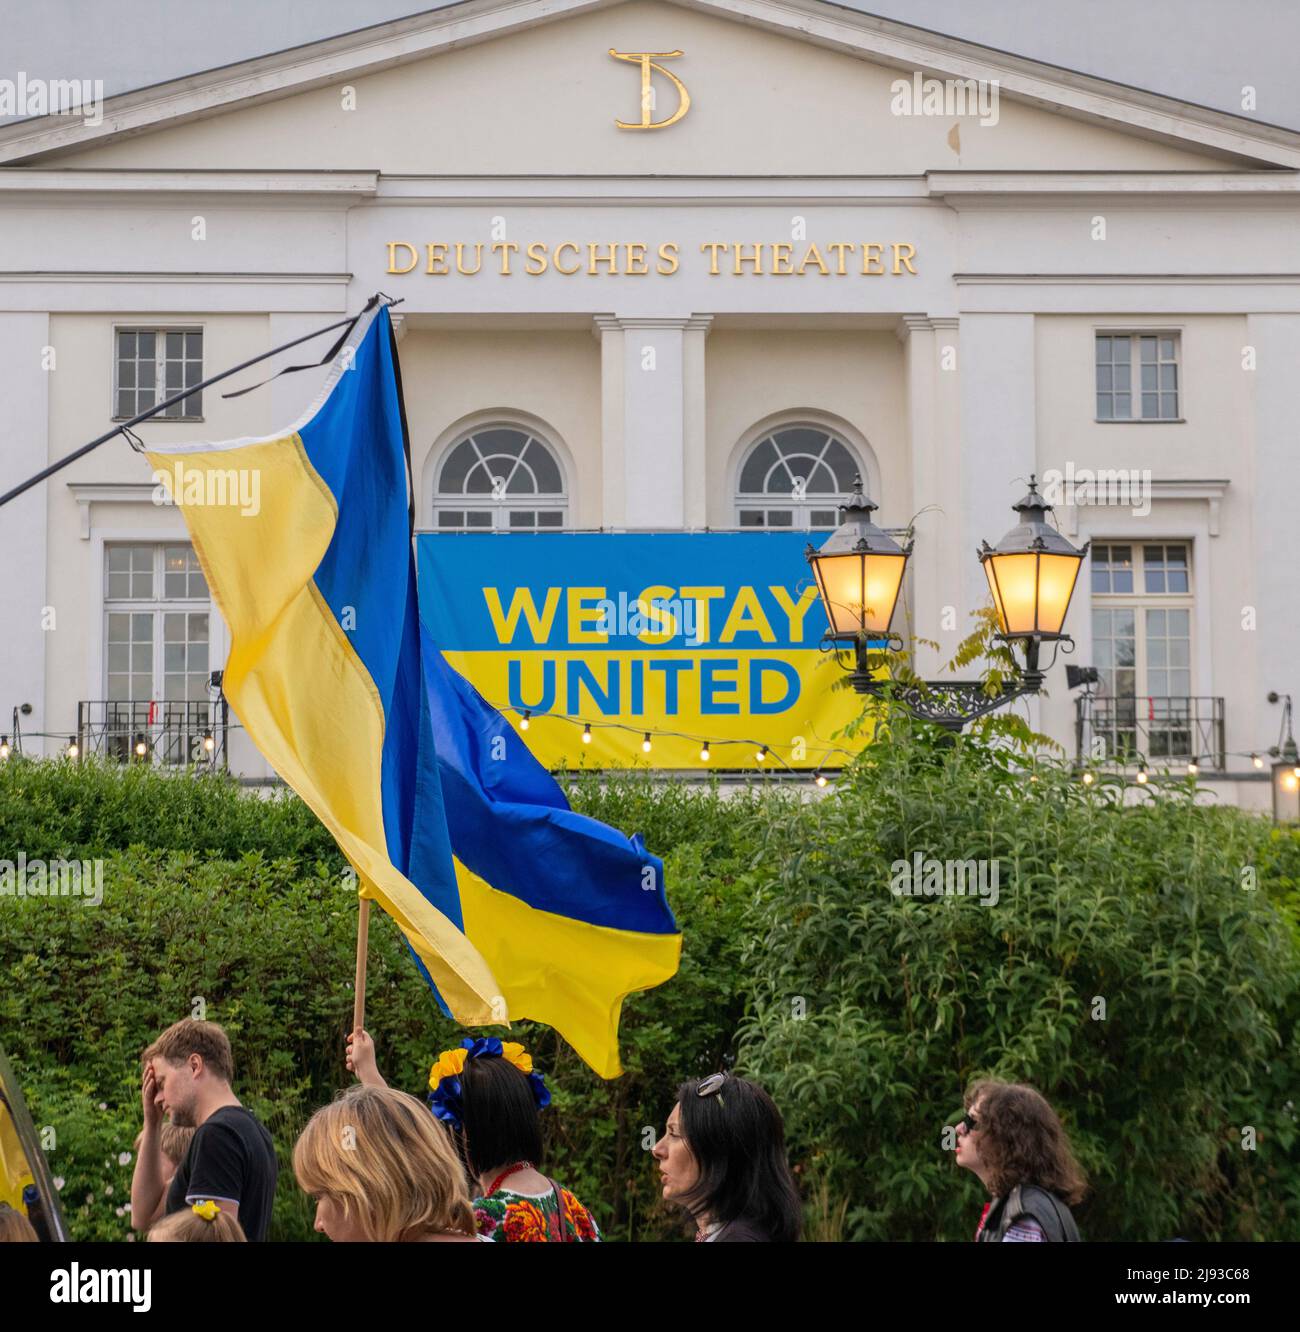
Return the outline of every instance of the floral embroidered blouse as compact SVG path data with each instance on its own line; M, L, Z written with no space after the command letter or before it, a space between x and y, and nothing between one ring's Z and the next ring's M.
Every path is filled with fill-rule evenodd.
M476 1198L472 1205L480 1237L496 1242L561 1242L559 1206L555 1193L550 1191L543 1195L522 1194L501 1188L490 1196ZM588 1211L571 1192L563 1188L568 1242L599 1242L601 1238L597 1225Z

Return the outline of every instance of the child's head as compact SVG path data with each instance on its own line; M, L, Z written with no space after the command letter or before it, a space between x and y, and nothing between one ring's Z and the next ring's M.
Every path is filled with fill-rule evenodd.
M202 1201L186 1207L163 1218L148 1231L147 1239L151 1242L246 1242L246 1237L238 1220L213 1201Z
M196 1129L188 1127L181 1127L164 1121L160 1127L160 1146L162 1153L173 1169L177 1168L184 1159ZM138 1155L144 1136L142 1129L136 1136L134 1143L134 1152Z
M9 1242L39 1242L39 1238L27 1217L7 1203L0 1203L0 1243Z

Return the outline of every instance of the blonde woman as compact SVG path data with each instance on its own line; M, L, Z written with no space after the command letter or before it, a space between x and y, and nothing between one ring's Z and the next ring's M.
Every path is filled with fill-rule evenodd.
M169 1214L151 1227L147 1234L148 1242L247 1242L247 1238L235 1215L212 1200L202 1200L180 1211Z
M314 1114L295 1145L292 1162L298 1185L316 1201L315 1229L336 1242L476 1241L475 1224L461 1166L451 1142L419 1099L391 1088L353 1087Z

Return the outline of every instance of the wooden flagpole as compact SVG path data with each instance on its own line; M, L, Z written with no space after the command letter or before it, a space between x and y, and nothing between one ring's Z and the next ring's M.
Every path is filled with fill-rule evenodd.
M368 944L368 929L371 902L369 898L361 897L358 924L352 1032L358 1032L363 1029L365 1005Z

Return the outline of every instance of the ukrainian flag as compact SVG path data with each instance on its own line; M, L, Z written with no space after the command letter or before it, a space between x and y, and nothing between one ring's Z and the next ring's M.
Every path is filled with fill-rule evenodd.
M621 1073L616 1032L624 998L674 975L682 940L665 896L662 864L641 842L571 810L559 787L502 717L448 664L419 618L408 515L406 441L395 347L386 307L363 314L336 357L318 401L294 430L271 438L151 450L149 459L179 505L233 643L223 681L230 704L263 756L327 826L360 877L362 895L375 899L395 918L443 1009L467 1026L529 1018L553 1026L602 1077ZM240 468L258 477L259 506L206 502L213 494L248 496Z
M421 630L426 687L456 865L458 900L437 899L436 906L460 923L500 980L512 1017L535 1019L556 1028L599 1075L609 1079L621 1073L617 1035L621 1007L627 994L657 986L677 972L682 940L666 898L662 863L641 842L571 809L560 787L502 716L445 659L422 622Z
M233 709L262 755L323 821L358 874L361 895L375 900L394 918L455 1018L466 1024L501 1022L505 1016L502 991L484 958L436 902L454 899L456 882L421 670L415 571L409 527L404 429L389 314L380 306L363 313L334 359L320 398L295 428L274 437L150 450L156 476L182 510L214 599L232 635L223 687Z

